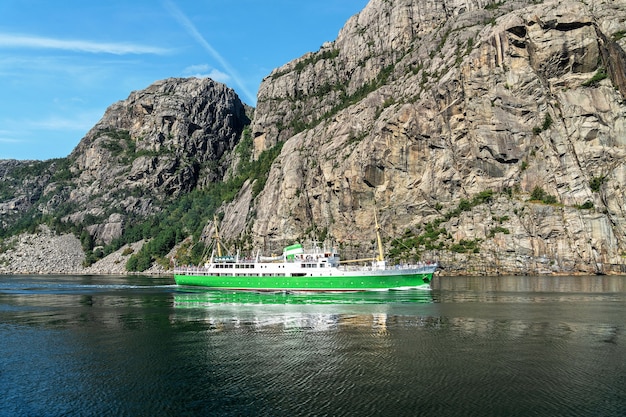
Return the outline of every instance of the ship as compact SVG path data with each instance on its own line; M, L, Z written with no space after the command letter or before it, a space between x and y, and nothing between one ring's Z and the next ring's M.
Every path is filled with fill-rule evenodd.
M214 223L214 233L215 247L207 263L200 266L179 266L174 269L174 278L177 285L184 286L204 287L215 290L276 291L298 292L303 291L344 292L419 289L429 289L433 275L439 265L435 262L422 262L415 264L399 264L389 265L384 257L379 225L375 215L377 242L377 256L369 259L342 261L335 246L328 248L313 244L306 248L302 244L297 243L284 247L280 255L265 257L257 252L256 256L248 257L223 253L216 219ZM366 263L359 266L357 262Z

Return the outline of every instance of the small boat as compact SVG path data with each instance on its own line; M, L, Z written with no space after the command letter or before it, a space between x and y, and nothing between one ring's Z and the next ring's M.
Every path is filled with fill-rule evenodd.
M222 254L217 225L215 221L215 238L217 254L213 253L209 261L203 266L176 267L174 271L174 278L177 285L206 287L212 289L266 291L367 291L422 288L429 289L433 274L437 267L437 263L421 263L414 265L388 265L384 258L378 222L375 215L378 249L377 258L346 261L342 261L335 248L325 249L315 245L307 249L298 243L284 248L281 255L270 257L257 256L250 258ZM358 261L371 263L365 266L347 265Z

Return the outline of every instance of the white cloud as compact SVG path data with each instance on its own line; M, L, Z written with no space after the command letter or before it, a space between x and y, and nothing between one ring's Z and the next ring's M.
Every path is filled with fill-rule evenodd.
M192 73L204 73L208 72L212 70L211 66L207 64L200 64L196 65L192 65L187 67L182 71L187 74Z
M32 129L42 130L54 130L69 131L86 130L93 126L96 123L92 123L89 125L86 124L85 120L81 120L58 117L48 117L50 118L30 122L29 125Z
M23 132L15 130L8 128L10 129L6 129L0 130L0 143L12 144L17 143L23 143L24 141L23 139L19 139L20 135L24 134L23 133ZM5 126L5 124L2 125Z
M24 141L16 139L15 138L5 137L0 136L0 143L21 143Z
M39 119L10 119L0 120L0 123L8 129L0 132L0 136L11 137L28 136L32 136L34 132L45 131L86 132L94 126L102 116L105 111L101 110L89 110L73 113L71 117L56 115L51 115L47 117Z
M135 54L164 54L168 52L166 49L162 48L145 45L129 43L103 43L84 40L66 40L42 37L24 35L6 34L0 33L0 48L21 48L44 49L66 50L78 52L98 53L102 53L118 55Z
M188 67L183 70L183 75L186 77L209 78L215 81L227 84L231 79L229 75L212 67L207 64L201 64L199 65L193 65Z

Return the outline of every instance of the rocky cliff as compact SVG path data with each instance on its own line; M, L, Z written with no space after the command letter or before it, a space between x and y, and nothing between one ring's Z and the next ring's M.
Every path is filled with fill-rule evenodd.
M84 224L96 244L107 244L121 235L128 223L158 213L167 202L193 190L221 180L230 163L231 152L240 138L243 129L250 121L246 113L247 109L231 88L208 79L169 79L157 82L145 89L131 93L128 98L109 107L102 118L87 134L66 159L40 162L3 161L0 167L3 172L3 187L10 198L0 205L0 209L8 219L29 210L58 217L63 223Z
M83 139L70 156L74 188L70 191L69 201L82 209L70 214L71 221L82 221L87 214L104 221L91 225L90 232L98 242L107 243L121 234L126 214L149 215L159 210L160 202L222 179L228 164L228 156L239 139L244 126L249 123L244 106L232 89L208 79L170 79L155 83L146 89L131 94L128 99L112 105L101 120Z
M372 0L362 12L350 19L333 42L275 70L261 83L253 129L256 153L283 141L282 153L273 165L266 187L256 201L249 200L256 217L251 231L256 242L267 247L306 237L333 237L340 245L370 249L373 213L378 210L384 229L395 238L386 244L399 257L436 257L449 273L624 272L626 253L626 216L625 61L626 1L576 1ZM245 231L240 210L226 218L227 227L237 234Z

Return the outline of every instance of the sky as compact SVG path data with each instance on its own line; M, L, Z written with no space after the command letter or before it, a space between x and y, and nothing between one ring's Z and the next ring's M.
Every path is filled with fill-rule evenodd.
M209 77L234 89L244 103L254 106L260 81L274 69L309 52L317 51L324 42L334 40L348 18L364 8L369 0L235 0L0 0L0 159L43 160L67 156L91 128L100 120L108 106L127 97L132 91L144 89L155 81L171 77Z

